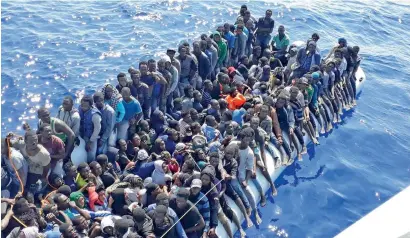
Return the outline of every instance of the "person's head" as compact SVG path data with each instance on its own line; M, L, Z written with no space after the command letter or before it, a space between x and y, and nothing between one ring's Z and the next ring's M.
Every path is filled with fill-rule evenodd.
M176 197L176 204L179 209L184 209L188 204L188 200L190 193L191 192L187 189L183 187L182 187L178 189Z
M118 148L121 152L125 152L127 149L127 144L125 140L123 139L118 139L116 145L117 143L117 150Z
M183 173L187 173L191 174L195 168L195 163L193 159L189 159L185 161L184 162L182 166L181 170Z
M94 103L96 107L100 110L104 108L104 95L100 92L96 92L93 96Z
M206 47L206 42L198 41L194 41L192 47L193 45L193 53L196 54L201 54L203 46L204 47Z
M66 195L59 193L57 193L54 197L53 199L55 204L57 205L58 210L62 210L61 211L65 210L70 207L69 203L70 201L69 197L66 196Z
M302 91L306 89L309 85L308 80L306 77L302 77L302 78L297 79L296 84L297 87Z
M216 110L220 110L220 105L218 101L219 100L213 99L212 99L210 103L211 107L212 108Z
M193 96L194 89L193 88L191 85L187 85L184 89L184 93L186 97L192 98Z
M204 86L205 90L209 92L213 90L213 85L211 81L212 80L208 80L208 79L204 81Z
M229 161L237 158L239 152L239 148L237 144L233 143L231 143L225 148L224 153L224 159Z
M133 218L135 223L135 227L139 230L143 228L145 223L146 215L146 214L145 210L140 207L136 207L132 212Z
M176 129L170 128L172 129L168 129L167 131L168 139L169 137L172 141L177 142L179 139L179 135L178 131L174 130Z
M243 33L244 27L243 25L237 25L236 29L236 33L239 35Z
M206 173L201 173L201 178L202 186L206 186L206 187L210 186L212 182L212 178L210 174Z
M198 111L194 108L190 108L189 110L191 117L192 121L194 122L199 120L199 118Z
M70 162L65 163L63 167L64 171L66 175L67 176L71 177L75 177L77 174L77 168L73 163L69 161Z
M269 60L272 56L272 52L269 48L265 48L267 49L264 49L263 53L263 57L265 57Z
M144 120L140 120L139 125L142 131L147 132L149 132L150 128L148 121Z
M211 127L216 127L218 123L217 122L214 116L210 115L207 115L205 119L206 124Z
M89 111L92 108L93 104L93 100L92 96L88 95L86 95L81 99L80 106L82 111L85 112Z
M259 59L259 63L260 67L263 67L269 63L267 62L269 62L267 57L263 56ZM267 52L265 49L264 54L268 52L270 52L269 48Z
M337 66L337 68L341 65L342 61L342 59L338 58L337 57L334 61L335 65L336 68Z
M347 42L345 38L339 38L338 40L339 48L342 48L347 46Z
M285 34L285 27L282 25L281 24L278 28L278 33L281 37L282 36Z
M33 150L37 148L38 144L38 136L35 132L30 130L26 132L24 137L26 148L29 150Z
M203 101L202 100L202 95L200 91L196 90L194 92L193 90L193 95L194 101L199 102Z
M325 70L328 74L329 73L335 68L335 64L332 60L330 63L329 61L326 65Z
M229 23L225 23L223 27L224 27L224 32L227 33L230 31L230 24Z
M164 225L166 217L168 210L168 208L162 205L160 205L156 207L155 210L153 217L153 219L154 227L162 227Z
M102 173L103 172L102 169L101 165L96 161L92 161L89 166L90 166L92 173L96 176L100 176Z
M110 100L112 97L114 93L114 88L111 84L107 84L105 87L104 95L104 99Z
M150 137L146 134L142 136L141 135L141 140L140 145L141 149L150 150L151 146L151 144Z
M41 137L43 141L50 141L52 138L52 132L51 125L46 123L44 123L40 125L39 130Z
M141 72L139 70L135 70L131 75L131 79L134 85L138 85L140 84Z
M222 115L222 121L227 122L232 121L233 116L232 111L226 110Z
M165 143L161 138L157 138L154 143L157 148L161 151L165 151L166 150Z
M191 195L196 196L200 193L202 186L202 181L199 179L193 179L191 183L190 189L190 193Z
M268 9L267 11L266 9L265 18L270 19L272 15L272 10Z
M73 226L72 225L67 223L64 223L59 226L59 230L61 233L62 237L67 238L77 238L78 236L78 235L75 230Z
M242 64L247 65L249 64L249 58L245 55L244 55L239 58L239 62Z
M158 69L160 72L164 71L166 68L166 61L162 59L160 59L157 63Z
M119 219L114 222L114 236L117 237L123 237L129 230L129 228L134 226L135 225L132 219L126 219L122 218L124 219Z
M85 202L85 197L82 192L78 191L76 192L72 192L70 195L70 201L76 202L75 203L76 205L81 208L84 208L85 206L86 200Z
M62 103L62 108L63 106L64 111L71 111L73 107L74 103L73 98L70 96L65 96Z
M207 48L211 48L213 44L213 39L209 37L208 37L205 39Z
M259 58L261 56L262 50L260 46L256 46L253 48L253 52L252 53L254 57Z
M181 116L184 122L189 123L193 122L192 121L191 115L188 109L187 111L183 111L181 114Z
M50 184L53 188L58 188L65 184L64 183L63 179L58 175L53 173L52 173L48 176L48 180Z
M240 15L242 16L246 14L247 10L247 5L242 5L240 9Z
M57 190L57 193L59 193L63 194L68 197L69 197L72 191L71 190L70 186L66 185L64 185L60 186Z
M83 179L88 179L90 175L91 171L91 170L88 164L84 162L78 165L77 172L80 173L80 174Z
M308 42L307 50L312 54L314 54L316 50L316 42L312 40Z
M140 145L141 139L139 135L135 133L132 137L131 142L134 147L139 147Z
M103 170L105 170L107 167L108 163L108 159L107 155L103 154L101 154L96 157L96 161L100 164Z
M312 40L316 42L320 39L320 37L318 33L313 33L311 37Z
M106 216L108 217L104 217L101 221L101 229L102 233L107 235L110 236L114 236L114 221L112 217L113 216Z
M260 121L259 117L254 116L254 117L251 118L250 123L250 127L255 130L257 130L259 126Z
M219 31L215 33L214 32L213 39L214 41L218 43L219 42L221 41L221 36Z
M170 58L172 61L174 59L176 52L174 49L168 49L166 53Z
M255 133L253 129L249 127L246 127L241 130L238 135L238 139L240 139L242 144L245 145L249 145L250 142L254 139Z
M139 63L139 69L142 76L144 76L148 74L148 62L144 61L143 61Z
M84 230L88 230L89 221L88 221L82 216L81 215L74 217L72 220L72 222L75 228L80 231Z
M153 59L149 59L148 62L148 70L151 72L155 72L156 70L157 65L155 60Z
M221 110L226 110L228 106L228 105L227 101L223 98L220 98L218 101L220 109ZM233 89L236 91L236 90L234 87ZM235 94L236 96L236 93Z
M209 156L209 162L213 167L217 168L220 162L220 157L218 152L211 152Z
M186 57L188 53L188 49L183 45L180 45L178 49L179 56L181 59L185 59L185 57Z
M276 108L283 108L287 103L289 99L289 95L287 95L286 91L283 90L278 96L277 98L276 105L275 103Z
M270 109L269 106L265 105L262 105L261 110L259 115L261 119L265 119L270 113Z
M123 87L121 90L121 94L124 100L128 102L128 101L132 100L131 96L131 92L129 88L127 87Z
M360 47L358 46L353 46L352 50L352 54L353 56L357 56L360 51Z
M238 24L243 25L244 24L244 20L243 17L238 17L235 23L236 24L237 24L240 25Z
M123 87L127 86L127 78L125 73L120 73L117 75L117 79L120 86Z
M299 93L300 92L298 88L294 86L293 85L290 89L290 101L296 101L297 99L297 97Z
M38 108L37 114L39 119L44 123L49 123L49 124L51 123L51 119L49 110L47 108L43 107L39 109Z
M157 193L153 194L155 195L155 201L157 206L163 205L161 206L169 207L169 197L167 193L161 193L159 189L153 190Z

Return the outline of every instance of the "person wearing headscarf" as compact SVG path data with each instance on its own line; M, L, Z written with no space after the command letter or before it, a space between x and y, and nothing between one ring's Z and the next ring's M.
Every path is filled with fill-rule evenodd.
M110 237L114 237L114 225L115 221L120 220L121 220L121 218L120 216L112 215L110 216L104 217L101 221L101 226L102 237L106 238Z
M167 165L164 161L160 160L154 161L155 169L152 174L153 183L155 183L159 185L166 185L167 178L165 177L169 176L169 170Z
M104 102L109 105L114 109L116 117L116 121L117 123L122 121L124 117L125 113L125 109L123 104L122 103L122 97L118 90L110 84L106 83L101 90L101 91L104 96Z
M84 208L86 204L85 201L85 197L82 192L78 191L76 192L72 192L70 195L70 201L71 201L75 202L78 207L82 209Z

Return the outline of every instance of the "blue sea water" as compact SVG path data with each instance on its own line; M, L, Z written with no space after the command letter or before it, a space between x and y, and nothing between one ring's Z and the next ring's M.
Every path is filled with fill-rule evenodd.
M246 2L212 1L49 1L2 1L1 110L2 136L9 131L22 133L21 124L25 120L34 128L36 123L36 109L44 105L49 106L54 114L64 95L75 95L82 90L89 94L108 81L114 80L119 72L126 72L130 66L137 66L139 61L146 60L171 47L176 48L181 41L191 42L202 33L211 33L217 25L235 20L241 4L246 3L255 17L262 17L267 8L273 9L276 29L279 24L284 24L292 40L305 40L314 32L318 32L321 38L318 44L323 54L335 44L338 37L345 37L350 45L360 45L363 58L362 66L368 78L357 106L327 138L320 138L321 146L309 147L309 154L303 161L287 168L276 182L279 194L261 209L263 224L247 230L248 237L332 237L384 202L410 184L410 69L409 65L410 27L410 5L395 2L369 1L322 1L250 1Z

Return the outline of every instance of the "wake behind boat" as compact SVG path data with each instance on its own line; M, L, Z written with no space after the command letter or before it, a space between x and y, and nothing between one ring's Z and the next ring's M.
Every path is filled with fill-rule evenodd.
M47 107L38 109L38 131L33 131L27 125L25 135L21 137L11 134L3 141L5 150L4 174L16 174L1 186L13 198L18 193L17 199L3 202L19 204L6 212L4 234L12 232L31 234L54 232L64 237L95 236L113 237L232 237L238 229L242 237L247 232L241 225L248 227L262 223L256 205L265 206L267 197L278 195L274 182L287 166L297 161L301 162L310 142L319 145L319 135L331 133L333 126L341 122L343 113L356 106L356 95L361 92L366 76L360 67L359 46L348 46L346 39L340 38L325 58L318 48L319 35L315 33L305 41L290 42L284 26L279 26L277 34L272 35L275 26L271 10L267 10L265 16L256 20L244 4L234 25L226 23L210 35L204 34L191 45L184 41L177 49L169 49L156 60L140 61L138 69L129 68L127 73L118 73L118 85L105 84L92 95L84 95L84 91L79 91L77 101L67 95L54 118ZM34 204L42 208L39 213L29 204Z

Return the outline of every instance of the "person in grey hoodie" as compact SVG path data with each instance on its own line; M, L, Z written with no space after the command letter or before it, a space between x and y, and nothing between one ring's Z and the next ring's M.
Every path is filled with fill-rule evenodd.
M209 37L206 38L207 47L207 51L209 51L212 53L211 70L211 75L210 75L212 80L215 80L216 75L215 68L218 61L218 49L214 46L213 42L215 41Z
M96 92L93 96L94 103L96 107L101 113L101 123L100 138L98 139L97 146L97 154L106 153L108 148L108 143L109 139L112 134L116 121L116 119L115 112L113 108L107 104L104 103L104 95L100 92Z
M236 64L237 60L243 56L244 55L246 55L246 47L247 37L245 33L243 32L244 26L242 25L238 25L235 33L236 33L235 45L232 54L232 59L235 64Z
M197 74L198 70L198 64L194 57L189 54L189 49L185 46L180 44L179 49L179 54L177 58L180 62L181 68L179 84L178 84L180 96L185 94L184 93L184 88L189 84L193 84L190 82L192 82Z

